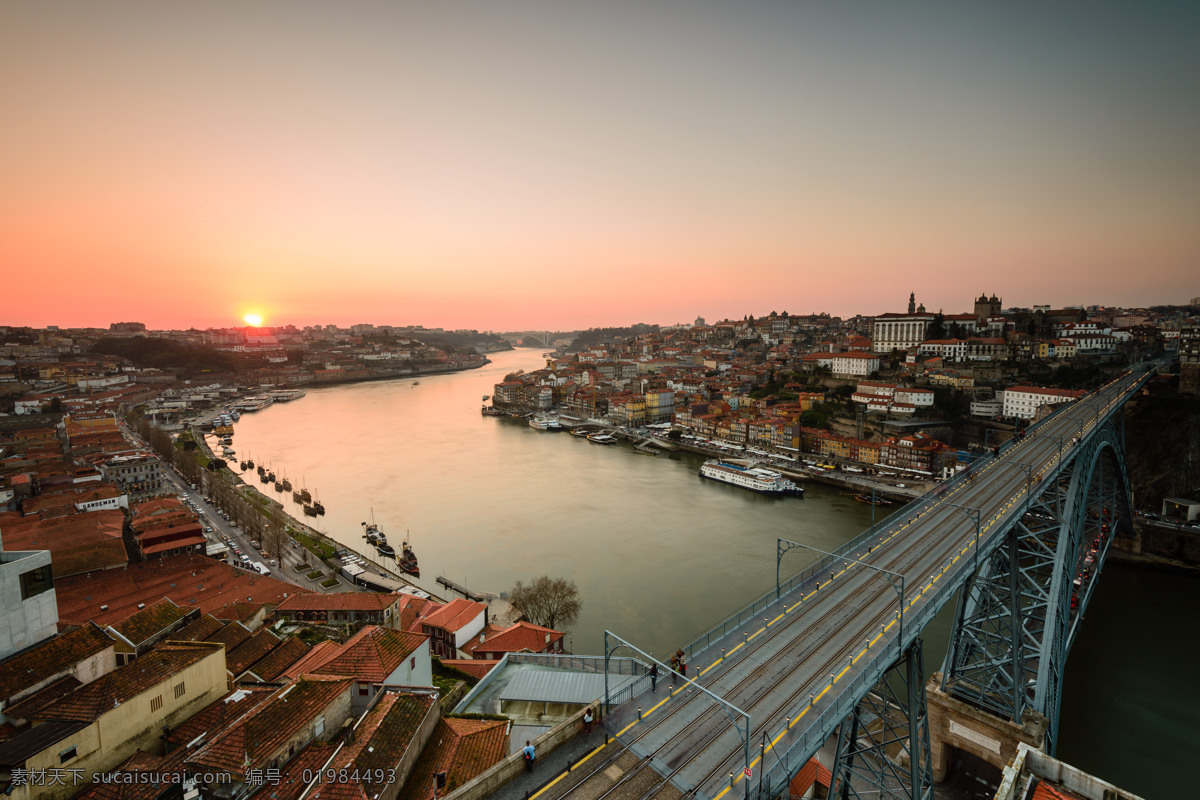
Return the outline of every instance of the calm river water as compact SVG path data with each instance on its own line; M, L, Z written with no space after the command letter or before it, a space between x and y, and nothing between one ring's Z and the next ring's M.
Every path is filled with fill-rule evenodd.
M519 350L490 355L494 363L462 373L309 389L306 398L243 415L234 430L239 458L250 457L316 492L328 511L314 526L366 554L361 523L373 517L396 545L406 534L421 562L421 586L443 597L449 593L435 581L441 574L475 591L507 591L515 582L546 574L574 579L580 590L583 610L571 634L575 653L602 653L605 628L662 657L773 586L776 537L784 537L827 551L869 526L871 509L830 487L807 483L805 498L770 498L701 480L695 472L703 459L689 454L644 455L625 445L602 447L568 435L534 430L523 420L480 416L481 399L508 372L542 367L541 351ZM1196 582L1107 567L1090 614L1068 666L1060 754L1148 798L1185 795L1144 788L1195 785L1195 759L1165 757L1196 751L1197 705L1190 704L1191 724L1178 724L1190 707L1166 692L1162 679L1198 662L1195 642L1189 656L1153 643L1146 652L1133 644L1152 629L1128 618L1129 581L1137 581L1135 617L1146 599L1178 580L1177 592L1195 597ZM953 611L948 607L925 632L927 672L939 668ZM785 575L811 560L794 551L784 557ZM1135 689L1157 692L1157 702L1143 702ZM1173 777L1172 770L1189 771L1191 784ZM1116 584L1122 596L1114 603L1108 587ZM1182 679L1172 686L1196 694Z

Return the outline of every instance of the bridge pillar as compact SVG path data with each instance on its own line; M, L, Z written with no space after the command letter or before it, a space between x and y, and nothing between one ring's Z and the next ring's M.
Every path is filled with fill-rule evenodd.
M932 800L933 784L930 763L928 712L925 693L922 653L922 640L918 637L840 724L831 782L830 796L847 800L865 798L876 800Z
M1002 771L1012 761L1019 743L1024 743L1039 750L1043 750L1048 723L1046 716L1030 709L1024 710L1020 724L996 716L955 698L941 689L942 674L934 672L925 688L928 706L930 746L933 781L939 783L945 781L954 748L973 755Z

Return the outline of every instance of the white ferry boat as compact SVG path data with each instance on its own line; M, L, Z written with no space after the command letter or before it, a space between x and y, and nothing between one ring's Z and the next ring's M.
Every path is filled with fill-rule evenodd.
M563 430L561 423L556 419L539 416L534 416L529 419L529 426L539 430L555 432Z
M275 402L287 402L304 397L306 394L306 390L298 388L294 389L289 389L277 390L270 392L269 396Z
M803 495L803 488L797 485L777 472L759 467L746 467L714 459L705 462L699 470L699 476L716 480L762 493Z

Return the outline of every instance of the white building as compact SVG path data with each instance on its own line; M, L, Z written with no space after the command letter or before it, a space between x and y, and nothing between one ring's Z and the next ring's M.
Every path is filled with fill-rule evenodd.
M879 356L869 353L854 351L856 352L835 353L831 355L831 370L834 375L861 376L867 376L878 371L880 364Z
M933 315L920 313L908 314L887 313L876 317L872 320L872 348L875 353L888 353L894 350L903 350L920 345L926 338L926 332L934 319Z
M1083 390L1069 390L1021 385L1012 387L1004 391L1003 402L1003 416L1027 419L1036 418L1038 408L1044 405L1071 402L1085 395Z

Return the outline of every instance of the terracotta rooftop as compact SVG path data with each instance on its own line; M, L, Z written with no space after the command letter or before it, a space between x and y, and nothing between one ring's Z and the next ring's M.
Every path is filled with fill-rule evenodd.
M471 643L474 650L481 650L485 652L541 652L547 649L548 644L563 639L566 633L521 621L479 643L477 638Z
M250 674L262 681L271 682L284 679L284 674L287 669L308 654L311 648L297 637L291 637L286 639L278 646L273 649L258 661L253 663L250 668Z
M114 640L94 624L88 623L78 628L65 632L0 662L0 694L5 699L19 696L30 687L37 685L71 669L74 665L114 645Z
M427 800L437 773L443 771L447 773L447 783L445 793L449 793L500 761L508 754L507 721L448 718L439 721L429 744L416 763L397 800Z
M181 629L170 636L170 640L187 641L212 641L213 634L222 629L227 624L207 614L191 622Z
M379 611L390 606L397 601L397 597L389 594L354 592L344 592L340 593L310 593L293 595L283 601L276 607L276 611L313 611L330 610Z
M458 598L446 604L436 611L421 620L422 624L452 632L456 632L487 610L484 603Z
M330 766L335 769L357 770L361 773L395 768L414 737L421 723L437 700L435 692L417 693L388 691L382 694L354 729L354 740L337 754ZM378 794L378 787L366 782L362 784L339 782L318 785L310 798L368 800Z
M226 652L226 670L236 677L276 648L281 644L280 638L266 628L261 628L231 651Z
M214 611L212 615L219 620L228 621L238 621L246 623L255 617L265 604L259 603L233 602Z
M463 672L476 678L482 679L493 668L501 662L497 660L473 659L443 659L442 662L446 666L455 668Z
M188 615L196 611L196 609L177 605L168 598L163 599L138 611L109 627L134 646L138 645L178 623Z
M230 622L207 638L206 641L217 642L225 645L227 655L251 637L251 632L241 622Z
M172 747L181 747L190 743L202 734L207 736L204 741L210 740L229 727L244 715L270 698L276 693L277 689L266 687L243 687L230 692L207 706L170 730L166 737L167 744Z
M83 684L71 674L54 681L45 687L4 708L4 714L11 719L27 720L58 699L73 691Z
M207 643L170 643L160 645L136 660L84 685L38 712L37 720L67 720L91 722L118 705L170 679L183 669L219 651L219 646Z
M304 777L313 775L323 768L336 749L336 744L315 741L303 749L281 768L279 783L264 783L263 787L250 796L249 800L298 800L308 787Z
M367 625L343 644L338 653L315 668L322 674L347 676L366 682L382 682L429 638L424 635L374 625Z
M223 771L241 780L245 778L247 769L261 769L281 746L321 714L344 693L348 693L352 684L351 679L320 676L306 676L275 692L271 698L241 718L232 726L214 738L187 759L189 768L199 771Z
M301 658L286 669L280 678L294 679L304 674L317 672L320 666L341 652L341 645L335 641L326 640L317 643Z
M276 604L292 593L302 593L306 590L270 577L247 572L199 554L187 554L129 565L125 568L59 578L57 557L55 561L55 587L60 619L80 623L91 619L101 625L114 623L134 613L139 603L151 603L167 597L178 604L198 607L202 614L211 613L233 602ZM109 606L107 611L100 611L101 603ZM9 545L6 526L5 545Z
M157 782L147 777L146 781L130 778L128 782L116 781L105 783L93 783L81 793L75 795L74 800L155 800L170 788L169 784ZM181 772L187 752L182 750L164 756L160 756L140 750L111 772L136 774L153 773L164 775Z
M4 545L7 550L49 550L52 555L55 576L73 576L91 571L93 575L110 568L127 564L128 558L122 539L124 512L118 509L83 512L45 520L29 517L4 525Z

